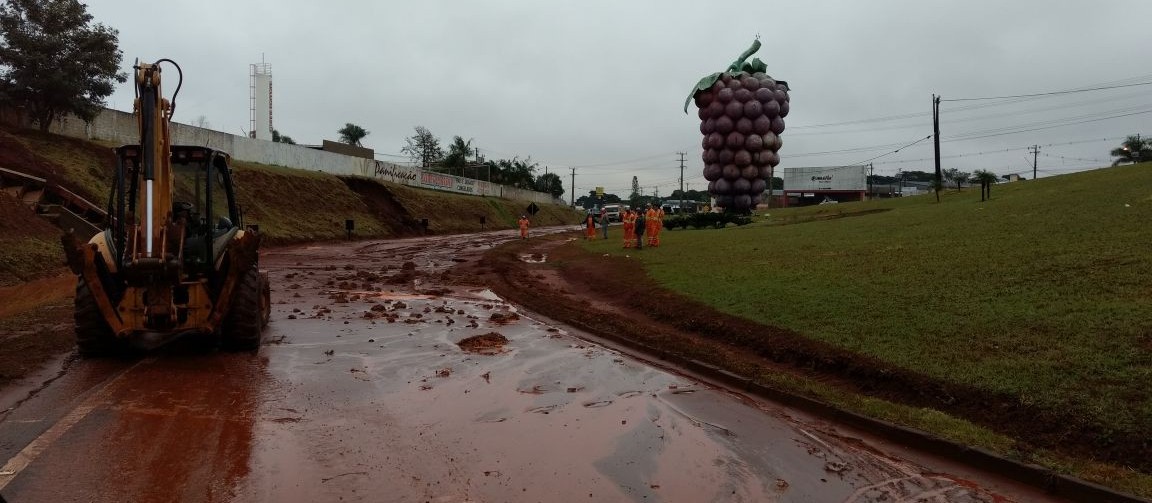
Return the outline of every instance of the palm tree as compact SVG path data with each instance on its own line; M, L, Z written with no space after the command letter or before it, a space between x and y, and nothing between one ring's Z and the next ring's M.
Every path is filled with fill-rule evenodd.
M996 174L986 170L978 170L973 173L971 180L972 183L979 183L981 187L981 202L985 201L985 194L987 194L987 199L990 199L991 185L997 183L999 179Z
M956 168L951 168L943 171L943 174L945 178L955 183L958 191L961 191L961 184L969 179L970 173L960 171Z
M441 164L446 167L451 171L455 168L459 168L461 176L463 176L463 171L468 162L468 158L475 154L475 150L471 145L472 139L465 141L461 136L455 136L452 143L448 147L448 152Z
M1143 140L1140 135L1132 135L1127 137L1120 147L1112 150L1109 155L1119 158L1112 164L1115 166L1126 163L1135 163L1152 161L1152 140Z
M367 136L370 132L359 126L351 123L347 123L342 129L338 130L341 142L348 144L362 147L361 140Z

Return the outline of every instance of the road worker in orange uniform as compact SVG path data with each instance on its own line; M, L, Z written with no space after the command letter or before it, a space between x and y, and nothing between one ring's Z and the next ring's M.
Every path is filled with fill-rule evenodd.
M652 246L658 247L660 244L660 235L662 232L665 213L661 205L656 208L656 224L654 228L655 231L653 235L653 242Z
M522 215L518 222L520 231L520 235L521 239L527 239L528 235L529 221L526 215Z
M636 215L630 208L626 208L622 216L622 223L624 239L624 248L633 248L635 245L635 231Z
M646 222L646 227L645 231L648 236L647 244L649 247L653 247L657 246L656 236L658 221L658 215L656 210L650 202L645 214Z
M590 210L586 218L586 240L596 240L596 225L595 218Z

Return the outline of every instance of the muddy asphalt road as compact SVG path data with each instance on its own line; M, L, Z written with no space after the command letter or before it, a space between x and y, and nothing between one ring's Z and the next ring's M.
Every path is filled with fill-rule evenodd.
M214 353L185 339L133 359L63 360L27 385L0 394L0 494L11 503L71 501L264 501L287 502L334 501L655 501L936 502L1045 501L1043 495L969 468L950 465L767 402L751 399L597 343L595 338L506 304L481 285L459 284L448 270L457 263L476 260L482 252L514 235L497 233L285 248L266 251L262 259L273 280L273 320L259 354Z

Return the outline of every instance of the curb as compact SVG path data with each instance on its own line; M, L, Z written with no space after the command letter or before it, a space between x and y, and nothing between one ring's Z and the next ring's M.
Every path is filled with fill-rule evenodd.
M762 385L749 378L699 360L689 358L618 335L588 331L596 336L698 374L710 380L740 391L863 430L882 438L956 462L1001 475L1014 481L1037 488L1051 495L1073 501L1089 503L1152 503L1150 500L1056 472L1041 466L1012 460L982 448L967 446L935 435L925 431L870 417L842 409L823 401Z
M1038 465L1012 460L982 448L969 446L942 438L929 432L866 416L837 407L829 403L798 394L762 385L751 378L734 373L712 364L680 355L621 335L596 331L577 320L563 322L606 341L641 352L650 357L698 374L706 379L746 393L866 431L878 437L978 469L998 474L1012 480L1041 490L1050 495L1072 501L1090 503L1152 503L1151 499L1146 499L1060 473ZM528 304L509 299L531 309ZM513 283L505 280L513 289Z

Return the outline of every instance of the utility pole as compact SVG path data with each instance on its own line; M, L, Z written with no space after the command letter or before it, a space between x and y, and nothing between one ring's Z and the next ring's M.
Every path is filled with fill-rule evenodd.
M680 157L680 191L681 193L678 211L682 213L684 210L684 180L685 158L686 152L679 152L678 154Z
M868 199L871 200L873 196L873 164L871 163L869 164L868 187Z
M772 208L772 201L774 197L774 166L769 165L769 177L767 189L768 194L767 205L768 208Z
M1029 151L1033 154L1033 179L1035 180L1037 177L1037 157L1040 150L1040 145L1034 145L1029 147Z
M939 190L942 185L942 176L940 158L940 141L939 114L940 96L933 94L933 115L935 167L935 180L934 189L936 196L937 202L939 202Z
M570 198L570 206L575 207L574 200L575 192L574 178L575 180L575 167L571 168L571 183L570 187L571 191Z

